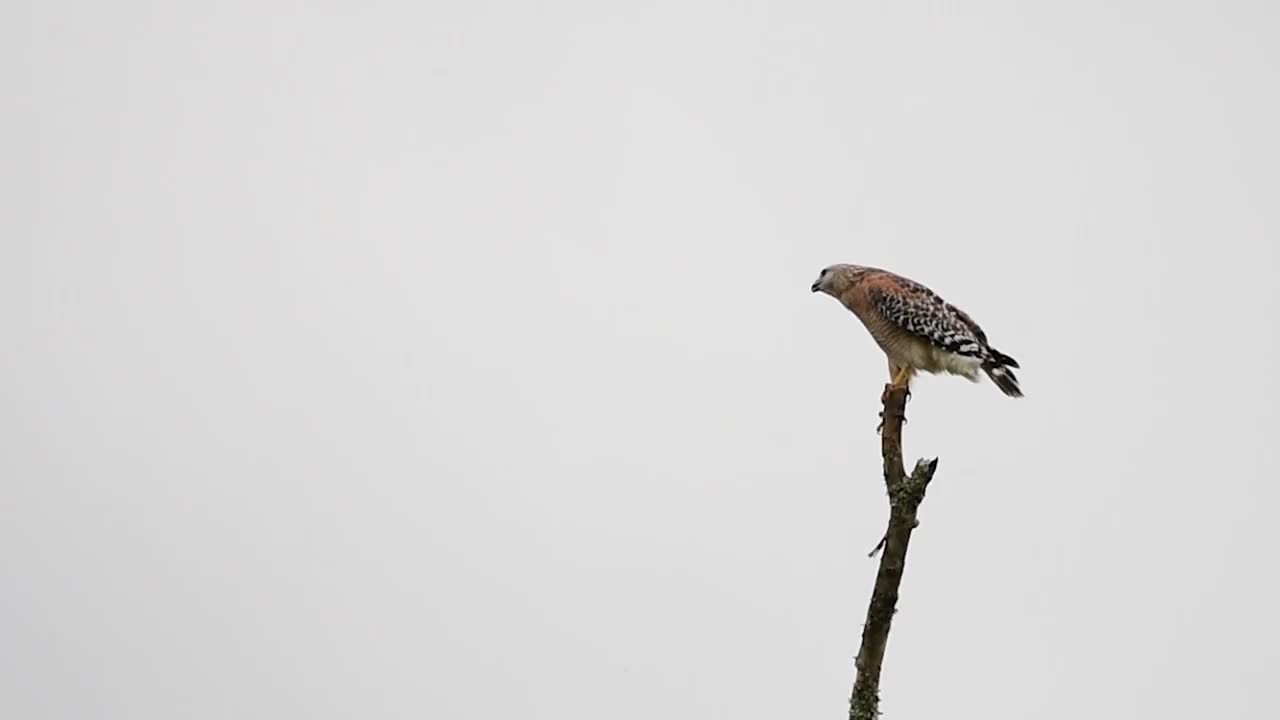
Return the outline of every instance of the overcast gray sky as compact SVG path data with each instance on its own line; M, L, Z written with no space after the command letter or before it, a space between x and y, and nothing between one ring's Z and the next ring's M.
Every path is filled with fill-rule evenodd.
M853 316L808 287L822 266L840 261L883 266L929 284L982 323L994 345L1022 362L1023 400L957 378L923 377L909 407L906 454L942 458L915 536L884 672L885 718L1276 718L1280 638L1274 439L1277 426L1275 242L1280 231L1280 16L1271 2L324 2L9 2L0 11L0 708L3 718L427 718L440 719L841 718L886 512L875 428L885 360Z

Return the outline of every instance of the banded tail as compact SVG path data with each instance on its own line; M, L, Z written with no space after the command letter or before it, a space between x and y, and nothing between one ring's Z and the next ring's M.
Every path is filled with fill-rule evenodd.
M983 362L982 368L995 385L1007 396L1016 398L1023 396L1016 377L1011 368L1020 368L1016 360L992 348L988 348L990 357Z

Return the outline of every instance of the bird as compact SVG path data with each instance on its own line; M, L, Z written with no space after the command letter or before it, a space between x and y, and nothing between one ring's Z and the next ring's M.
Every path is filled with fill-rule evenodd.
M811 287L812 292L828 294L838 300L860 320L887 357L891 387L908 389L912 378L920 371L958 375L976 383L982 370L1005 396L1016 398L1024 396L1013 369L1021 367L1015 359L991 347L983 330L968 314L946 301L930 288L913 280L880 268L850 264L835 264L823 268Z

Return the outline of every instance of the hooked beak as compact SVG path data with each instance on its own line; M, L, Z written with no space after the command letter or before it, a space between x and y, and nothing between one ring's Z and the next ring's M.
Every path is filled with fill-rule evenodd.
M819 291L819 283L815 281L811 286L811 291L815 293Z

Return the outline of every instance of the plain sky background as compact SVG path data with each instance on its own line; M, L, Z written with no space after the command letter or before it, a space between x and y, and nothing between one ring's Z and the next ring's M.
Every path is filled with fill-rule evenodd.
M1021 361L1024 400L955 378L923 377L909 406L906 455L942 458L913 543L884 671L885 718L1266 718L1280 717L1275 440L1280 184L1280 14L1270 2L206 2L9 2L0 11L0 710L5 719L422 718L438 719L843 718L886 509L875 428L885 360L853 316L808 288L821 267L838 261L884 266L929 284L984 325L994 345Z

